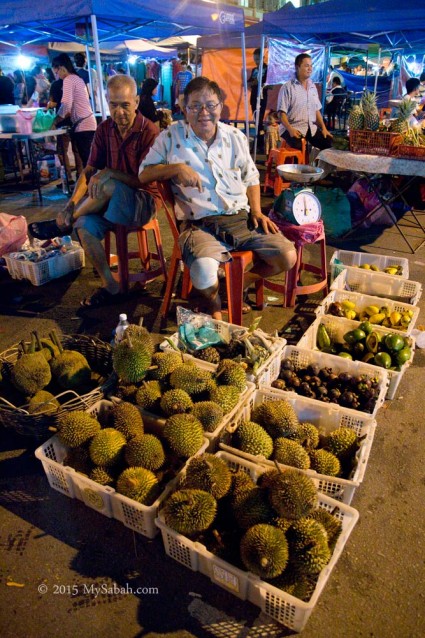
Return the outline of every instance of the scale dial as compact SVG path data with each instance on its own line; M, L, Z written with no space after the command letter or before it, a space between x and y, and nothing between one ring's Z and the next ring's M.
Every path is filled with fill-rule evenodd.
M321 217L321 205L319 200L313 192L309 190L301 190L294 197L292 209L292 213L297 223L301 225L311 223L315 223L319 221Z

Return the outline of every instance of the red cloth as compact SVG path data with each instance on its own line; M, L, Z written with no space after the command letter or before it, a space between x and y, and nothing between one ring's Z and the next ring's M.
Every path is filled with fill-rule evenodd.
M141 161L145 158L156 137L159 133L159 129L149 120L138 112L131 131L123 141L116 125L111 118L99 124L96 130L87 164L99 170L106 168L118 170L133 176L138 176Z
M294 242L296 247L309 243L314 243L323 238L325 234L323 220L320 220L315 223L300 225L294 225L284 220L277 214L271 211L269 217L278 227L286 238Z

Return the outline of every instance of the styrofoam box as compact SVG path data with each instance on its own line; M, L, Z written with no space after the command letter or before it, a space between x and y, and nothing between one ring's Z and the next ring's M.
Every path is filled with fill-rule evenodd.
M255 389L255 384L247 381L246 388L241 394L240 400L233 410L224 416L221 422L213 432L204 432L204 436L208 441L208 452L213 453L218 449L218 442L221 432L234 418L242 408L242 406L249 398ZM161 434L166 422L166 417L162 417L149 411L143 409L136 405L141 413L146 431L156 435L161 436ZM197 367L214 373L217 368L217 366L192 357L192 356L184 354L184 361L194 361ZM121 401L117 397L111 396L111 400L116 401ZM280 357L279 359L279 367L280 365Z
M177 533L166 525L161 510L155 524L160 528L167 555L193 571L198 571L207 576L216 584L243 600L248 600L276 621L298 632L304 628L327 582L358 519L358 513L355 509L319 492L319 507L326 509L342 522L342 530L329 563L322 571L309 601L304 602L269 584L252 574L236 567L219 558L207 550L205 546L198 542L194 542L182 535ZM217 456L223 459L231 469L246 471L255 482L267 468L225 452L218 452Z
M350 301L356 304L356 309L361 311L369 305L375 305L379 307L386 305L390 312L397 311L402 314L410 309L414 313L409 324L402 330L396 327L390 328L399 334L403 334L410 335L415 325L419 315L420 310L418 306L414 306L410 304L400 302L389 299L384 299L381 297L376 297L359 293L337 289L331 291L323 300L319 306L315 310L316 315L320 316L328 314L328 309L331 303L335 302Z
M10 276L15 279L29 279L33 285L38 286L42 285L52 280L63 276L73 271L84 267L85 263L85 258L84 251L77 242L72 242L72 249L40 262L32 262L12 258L7 255L4 256Z
M328 434L339 427L346 427L354 430L360 440L360 446L356 454L355 463L350 476L348 479L323 475L311 469L298 471L319 480L318 488L321 492L349 505L357 488L363 480L376 428L376 421L371 417L367 417L359 413L353 416L353 411L331 404L316 401L297 395L272 388L268 389L257 390L245 404L233 426L222 431L219 448L236 456L240 456L252 462L274 467L274 462L262 456L253 456L231 446L231 437L243 421L249 421L255 407L267 401L287 400L292 406L301 422L308 422L317 426L323 434ZM283 467L290 467L283 464L279 464Z
M345 268L335 279L329 288L332 290L346 290L384 298L414 305L417 305L422 294L422 287L421 283L411 280L404 279L399 276L393 276L372 271L356 268Z
M121 521L125 526L149 538L153 538L158 532L155 521L159 505L168 494L174 482L170 481L154 503L148 506L141 504L118 493L112 488L108 486L103 486L77 472L72 468L63 465L63 461L68 452L67 447L61 444L56 435L36 449L35 456L41 461L50 485L54 489L71 498L76 498L83 501L85 505L108 517ZM102 416L113 404L109 401L102 400L93 405L88 411L90 414ZM203 444L195 456L204 453L208 446L208 442L205 438Z
M251 373L247 372L247 380L259 384L270 384L272 380L278 376L280 364L280 358L282 350L287 343L286 339L278 337L273 337L273 342L270 347L271 351L270 355L267 359L258 369L255 375ZM211 321L217 333L227 342L231 340L232 335L236 332L247 331L247 329L237 325L212 319ZM165 339L160 345L160 349L164 351L172 349L172 346ZM169 338L178 348L179 339L178 332L176 332ZM199 360L189 355L192 359ZM218 368L215 364L214 369Z
M407 279L409 278L409 260L405 258L375 254L342 250L336 250L333 254L330 261L330 273L332 282L346 267L357 267L365 264L376 265L381 272L385 267L395 266L402 266L402 274L397 276ZM337 260L343 263L335 263Z
M304 368L313 363L318 365L322 368L327 367L331 367L336 374L346 372L352 375L357 375L366 374L370 377L377 379L379 386L379 391L373 411L369 413L359 410L348 408L343 408L355 416L361 414L368 417L375 417L378 410L384 403L389 381L387 371L377 366L372 366L360 361L353 361L308 348L296 346L286 346L282 354L282 359L289 359L293 364L295 369ZM292 390L287 393L298 397L299 395ZM319 399L311 399L314 401L323 404ZM263 385L260 389L266 389Z
M359 322L328 315L318 316L309 327L296 345L302 348L308 348L318 350L317 343L317 334L319 325L323 323L327 331L332 342L339 343L344 343L343 335L359 326ZM386 396L387 399L393 399L405 371L411 364L413 360L415 345L415 341L414 337L410 336L412 342L410 359L404 364L399 372L390 370L387 370L389 384ZM385 328L378 325L374 325L374 330L382 337L388 334L397 334L397 332L389 328ZM374 371L378 366L371 364L366 364ZM337 355L330 355L334 360L342 358Z

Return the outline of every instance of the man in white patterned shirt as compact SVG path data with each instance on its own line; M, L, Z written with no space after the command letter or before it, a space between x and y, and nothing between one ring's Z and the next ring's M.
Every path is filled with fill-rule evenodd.
M301 139L305 138L313 146L322 150L330 147L332 143L332 135L327 129L321 113L321 105L316 87L310 77L313 69L311 56L307 54L299 54L295 60L296 77L283 85L280 90L278 100L278 109L284 129L283 138L291 147L301 150Z
M143 185L156 180L170 180L176 203L176 215L180 223L180 244L184 262L189 267L193 286L209 301L209 310L215 319L221 319L221 302L218 292L218 269L221 263L231 260L231 250L253 250L258 260L251 271L245 274L244 289L259 278L272 276L291 269L296 261L296 252L293 244L282 235L276 225L261 212L260 199L259 173L250 155L246 136L239 130L219 121L223 106L222 94L218 84L204 77L197 77L188 84L184 93L184 106L185 120L176 122L158 136L140 167L139 178Z

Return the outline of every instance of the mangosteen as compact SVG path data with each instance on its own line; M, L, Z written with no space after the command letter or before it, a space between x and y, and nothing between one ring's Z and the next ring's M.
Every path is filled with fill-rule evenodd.
M301 383L301 381L298 376L294 376L291 381L291 387L295 389L300 387Z
M323 380L327 380L329 377L333 372L332 368L328 367L326 367L321 369L319 375Z
M323 399L328 393L328 391L326 387L322 385L319 385L315 390L317 397Z
M290 359L286 358L287 359L283 359L281 363L281 370L289 370L294 371L294 365L292 361Z
M283 369L282 371L281 369L280 376L279 374L280 379L286 382L291 382L292 379L294 375L294 372L288 369Z
M282 379L276 379L276 380L272 382L271 386L277 389L281 390L285 390L286 388L286 384L284 380Z
M319 365L314 363L312 363L308 365L307 370L311 376L319 376L321 370Z
M346 372L341 372L340 374L339 372L338 378L340 381L346 384L349 384L351 381L352 377L353 376Z
M341 396L341 391L337 388L332 388L328 393L331 400L335 400L333 399L339 400L339 399Z
M305 396L311 396L309 395L313 392L312 391L308 382L302 382L300 385L299 389L301 394Z
M339 381L338 375L334 373L329 374L327 381L332 386L338 385L337 384Z
M341 405L345 405L351 407L356 398L353 392L352 392L345 390L342 394L340 398Z

